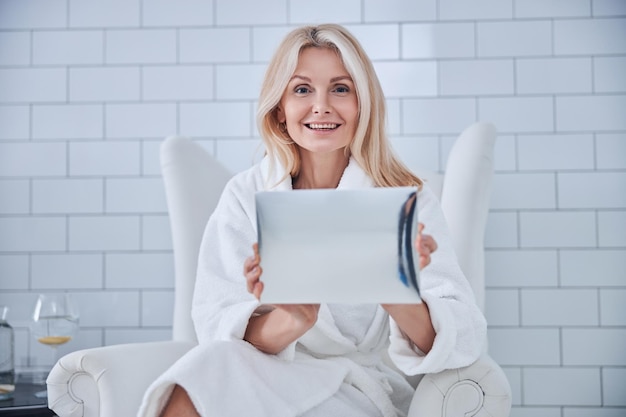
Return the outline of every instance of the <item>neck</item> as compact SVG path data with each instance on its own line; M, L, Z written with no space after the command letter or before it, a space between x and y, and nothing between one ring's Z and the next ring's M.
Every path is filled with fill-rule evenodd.
M345 156L343 150L323 155L306 152L301 152L301 165L299 175L293 178L292 185L294 189L337 188L344 171L348 164L350 158Z

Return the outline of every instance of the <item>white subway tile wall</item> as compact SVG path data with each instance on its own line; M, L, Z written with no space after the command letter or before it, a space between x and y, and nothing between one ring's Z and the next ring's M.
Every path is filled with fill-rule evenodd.
M496 171L486 237L486 313L489 323L489 351L508 376L514 393L512 417L617 417L626 414L626 127L626 0L363 0L307 2L299 0L92 0L0 0L0 304L10 305L10 321L15 327L18 366L49 365L54 355L29 336L28 325L36 294L45 291L73 292L81 310L81 329L76 339L61 348L61 353L97 346L171 338L174 272L170 231L158 157L161 140L177 133L194 138L235 173L259 160L263 152L255 124L256 99L265 68L279 40L295 25L331 21L344 24L355 33L373 60L388 99L388 126L394 148L411 168L444 171L449 148L460 131L476 120L492 121L500 131L495 152Z

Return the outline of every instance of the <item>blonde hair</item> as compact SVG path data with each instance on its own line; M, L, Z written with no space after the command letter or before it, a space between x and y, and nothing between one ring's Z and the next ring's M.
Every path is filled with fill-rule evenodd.
M353 139L347 151L374 182L376 186L382 187L416 185L421 187L422 181L407 168L394 154L385 131L386 115L386 106L383 92L371 62L357 39L343 27L335 24L325 24L316 26L306 26L294 30L287 35L279 46L268 66L260 94L257 115L257 124L268 154L277 158L291 176L298 176L301 163L298 147L291 139L285 129L281 129L277 116L277 108L289 81L296 69L300 52L305 48L314 47L331 49L337 53L355 85L359 111L358 125ZM275 158L270 158L271 164Z

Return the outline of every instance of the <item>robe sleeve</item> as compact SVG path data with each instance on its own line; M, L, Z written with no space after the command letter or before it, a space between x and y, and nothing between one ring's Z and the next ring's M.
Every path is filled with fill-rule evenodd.
M471 288L459 266L454 251L445 219L438 200L432 191L425 184L418 196L418 220L425 224L424 233L429 234L437 241L438 249L431 255L431 263L419 273L420 289L423 300L427 303L436 335L431 351L426 356L407 338L394 321L390 319L390 338L389 355L395 365L407 375L413 375L438 372L443 370L467 366L476 360L482 352L486 337L486 320L477 305Z
M217 205L206 226L199 251L198 266L192 306L192 317L198 341L202 344L214 341L243 340L250 316L266 308L247 290L243 269L245 259L253 254L252 245L257 241L256 222L254 211L254 195L258 185L255 171L247 171L234 177L227 184ZM285 359L292 359L295 353L295 342L277 355Z
M243 270L245 258L252 255L252 245L256 240L256 235L249 216L237 194L240 176L232 179L226 186L219 201L206 226L199 251L198 266L192 306L192 316L197 336L200 343L218 340L243 339L248 320L259 304L252 294L247 292Z

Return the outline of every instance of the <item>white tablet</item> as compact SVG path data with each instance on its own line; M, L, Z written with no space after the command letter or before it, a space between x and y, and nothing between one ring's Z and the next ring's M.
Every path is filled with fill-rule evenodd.
M419 259L413 245L417 231L417 187L391 187L341 190L327 189L259 192L255 195L259 250L263 272L261 279L265 286L260 300L265 304L321 303L420 303L418 277Z

